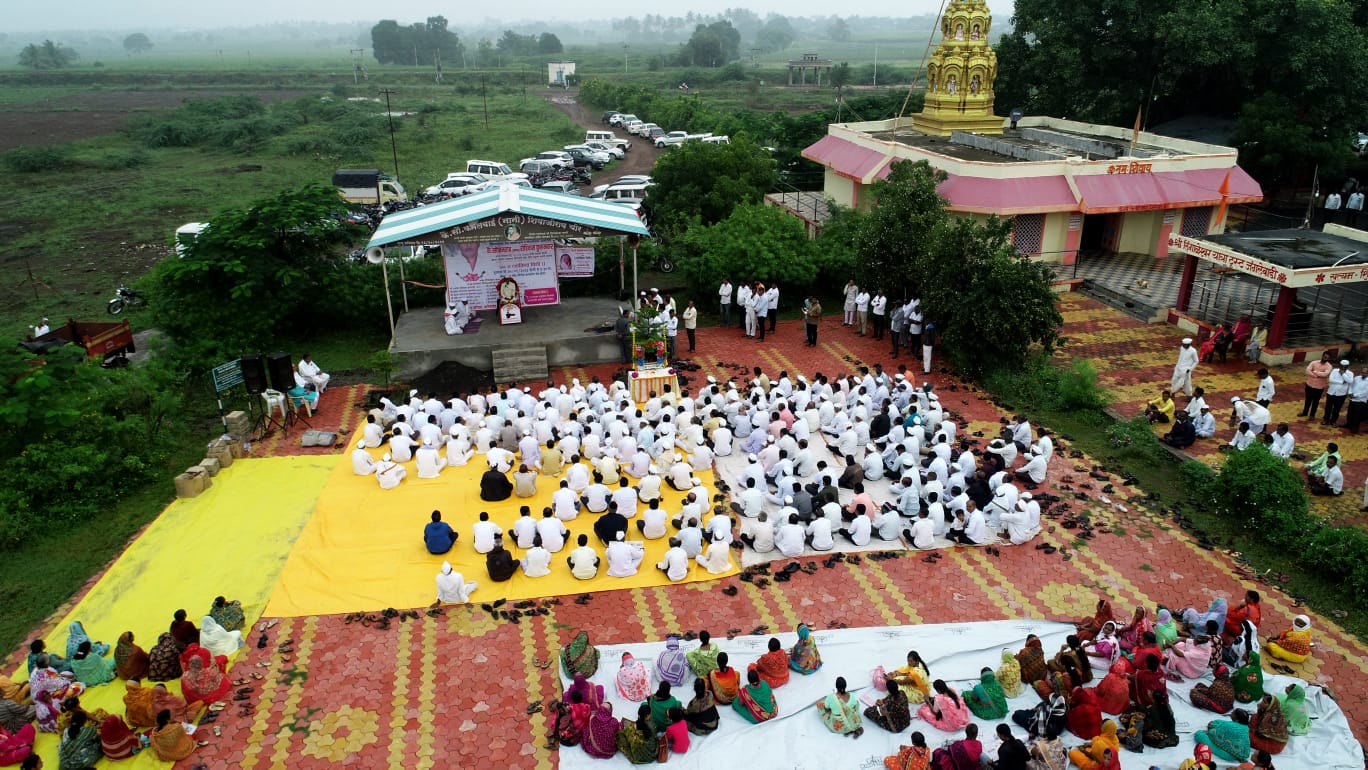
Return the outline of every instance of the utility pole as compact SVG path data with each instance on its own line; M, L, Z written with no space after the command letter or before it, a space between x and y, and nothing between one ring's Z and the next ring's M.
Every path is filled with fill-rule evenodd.
M385 96L386 106L386 114L388 122L394 168L394 172L396 180L399 178L399 166L397 156L397 146L395 140L393 117L393 113L391 108L390 97L395 92L390 89L386 88L379 91Z
M441 51L438 47L434 52L436 71L436 84L442 84L443 80L441 56Z
M485 73L481 71L481 85L485 127L487 131L489 127L489 118L487 98L486 80Z
M624 54L624 74L627 74L628 70L628 55L629 45L623 44Z
M873 81L873 86L877 87L877 78L878 56L878 46L879 45L875 44L874 49L874 58Z

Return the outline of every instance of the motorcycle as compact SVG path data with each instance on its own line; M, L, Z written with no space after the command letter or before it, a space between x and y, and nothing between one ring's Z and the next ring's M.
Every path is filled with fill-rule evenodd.
M121 283L116 290L115 296L107 303L107 312L112 315L119 315L125 308L140 307L145 305L145 298L142 293Z

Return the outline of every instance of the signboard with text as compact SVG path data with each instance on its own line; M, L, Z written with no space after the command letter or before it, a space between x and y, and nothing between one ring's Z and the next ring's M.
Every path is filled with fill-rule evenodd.
M560 247L557 251L557 273L562 278L594 277L595 269L595 250L591 247Z
M576 223L511 212L507 212L430 233L421 237L424 243L436 240L446 243L472 243L498 240L507 242L598 237L609 233L601 229Z
M1298 288L1361 282L1368 281L1368 265L1347 265L1293 269L1264 261L1227 246L1207 241L1171 234L1168 241L1169 247L1204 260L1290 288Z
M515 279L521 290L520 304L524 306L544 306L560 304L556 265L558 251L551 241L518 241L485 243L444 243L442 247L445 266L448 300L466 300L472 310L491 310L498 306L497 285L505 276Z

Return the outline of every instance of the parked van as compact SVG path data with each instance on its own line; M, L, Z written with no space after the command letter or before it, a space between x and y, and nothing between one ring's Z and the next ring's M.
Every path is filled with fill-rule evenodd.
M635 200L639 201L647 197L647 192L650 184L631 184L629 185L617 185L611 186L604 191L603 200L610 201Z
M625 153L631 150L632 144L630 140L618 138L613 131L588 130L585 135L585 142L601 142L621 148Z
M466 173L479 174L493 181L511 178L527 178L524 174L514 171L505 163L483 160L467 160Z
M729 144L729 136L725 135L718 136L705 136L700 139L703 143L716 144L720 144L725 145Z

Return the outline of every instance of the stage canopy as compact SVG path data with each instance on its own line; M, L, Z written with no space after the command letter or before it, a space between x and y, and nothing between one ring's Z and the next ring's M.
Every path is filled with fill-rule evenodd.
M368 243L368 247L404 245L582 238L615 235L649 236L648 231L635 211L625 205L509 185L463 197L390 214L385 217Z

